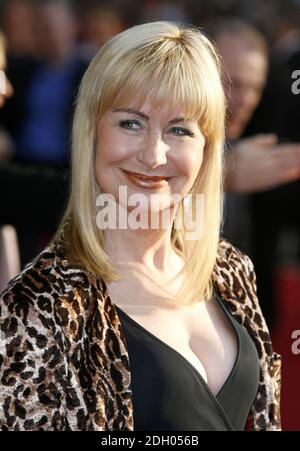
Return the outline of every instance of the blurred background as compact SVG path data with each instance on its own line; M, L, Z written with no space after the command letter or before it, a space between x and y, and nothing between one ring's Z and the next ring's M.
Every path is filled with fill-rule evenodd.
M0 289L46 246L54 233L65 208L69 189L70 130L77 89L85 69L99 48L111 37L132 25L155 20L169 20L198 26L213 40L224 65L224 84L228 100L227 134L224 184L225 182L223 236L250 256L255 264L259 299L272 336L274 349L282 355L282 424L284 430L300 430L300 345L292 347L300 332L300 95L291 85L300 77L295 71L300 70L300 0L176 0L170 1L140 0L101 1L19 0L1 1L0 2L0 72L6 76L0 79Z

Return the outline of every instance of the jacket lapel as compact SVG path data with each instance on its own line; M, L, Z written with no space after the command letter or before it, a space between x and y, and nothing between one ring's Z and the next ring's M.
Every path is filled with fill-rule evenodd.
M133 430L132 400L130 386L130 375L127 351L118 316L114 307L104 289L104 284L88 272L80 268L76 269L68 264L67 260L57 254L56 263L61 273L63 269L65 285L64 295L58 299L55 305L55 310L64 334L67 358L69 389L67 395L67 411L69 416L68 420L71 428L78 425L78 418L74 418L72 411L74 404L82 406L81 413L81 422L84 430Z

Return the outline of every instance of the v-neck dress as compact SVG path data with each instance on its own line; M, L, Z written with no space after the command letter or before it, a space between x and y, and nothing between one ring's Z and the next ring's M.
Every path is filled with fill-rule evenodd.
M132 393L134 430L153 431L233 431L244 430L249 412L258 390L260 366L258 354L255 344L246 330L225 306L219 296L215 293L216 298L226 315L235 331L238 341L238 349L236 359L230 374L217 395L212 394L207 383L196 368L180 353L147 330L127 314L115 304L128 349Z

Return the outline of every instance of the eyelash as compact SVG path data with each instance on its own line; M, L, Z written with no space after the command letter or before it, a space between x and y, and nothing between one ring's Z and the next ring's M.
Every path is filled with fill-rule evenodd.
M133 124L141 126L140 122L136 120L123 120L119 122L119 125L124 128L131 129L132 131L132 128L127 125L133 125Z
M131 120L123 120L119 122L119 125L124 128L132 130L136 130L137 129L133 129L129 126L136 124L135 125L141 126L141 123L138 121L133 119ZM172 127L171 129L175 130L179 130L185 133L183 134L178 134L176 133L177 136L188 136L193 137L194 135L195 134L185 128L181 127Z

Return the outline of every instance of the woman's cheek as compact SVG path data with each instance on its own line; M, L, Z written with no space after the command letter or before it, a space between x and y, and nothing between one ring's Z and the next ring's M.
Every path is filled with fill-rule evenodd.
M130 157L133 150L129 142L125 139L119 139L115 137L109 137L109 139L101 138L101 144L98 146L97 151L98 158L102 160L106 164L114 163L125 160Z
M203 161L203 151L198 148L196 149L190 149L178 156L176 163L177 167L181 173L187 176L192 176L196 173L198 173Z

